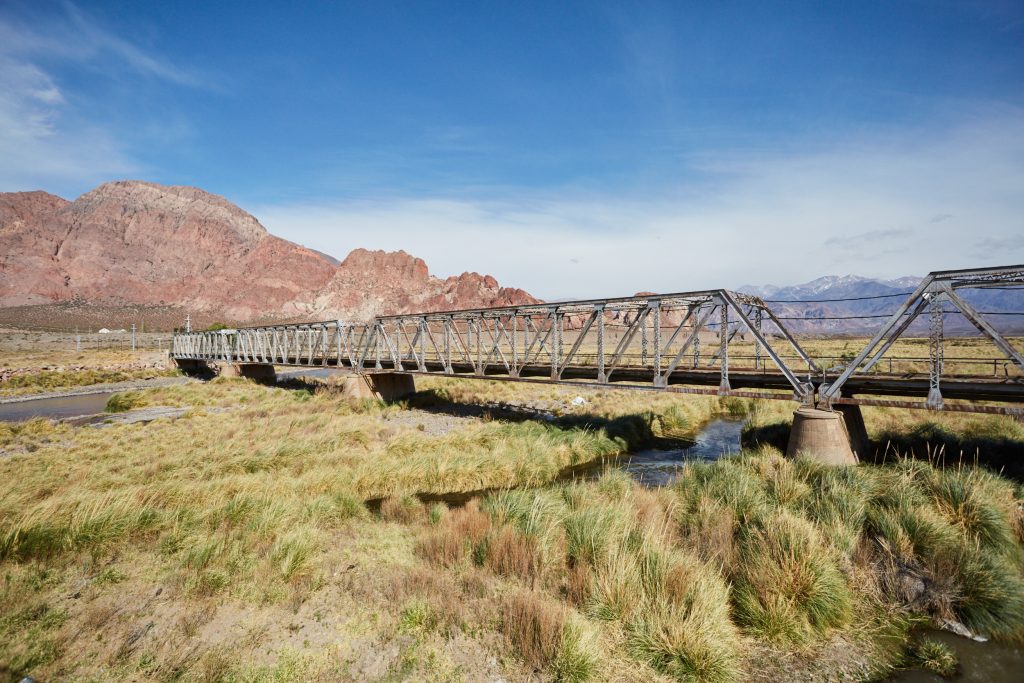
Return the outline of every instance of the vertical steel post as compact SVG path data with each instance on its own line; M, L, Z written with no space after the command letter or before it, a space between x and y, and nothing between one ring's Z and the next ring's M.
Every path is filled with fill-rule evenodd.
M477 375L484 375L484 370L482 348L482 317L478 320L474 319L475 340L477 355Z
M759 337L762 330L762 318L763 314L761 309L757 308L755 312L754 321L756 330L755 339L755 370L761 369L762 362L761 358L762 348Z
M510 374L513 377L519 377L519 363L518 338L518 317L517 312L513 312L511 316L512 329L510 342L512 357L512 368Z
M553 341L550 347L551 380L558 380L558 369L560 353L560 347L561 337L560 333L561 327L561 315L556 308L552 308L550 313L553 337Z
M647 319L651 316L644 316L641 326L641 366L646 367L648 356L648 344Z
M597 331L597 350L598 372L597 379L599 383L605 383L607 379L605 371L605 325L604 304L598 304L595 308L597 315L598 330Z
M943 344L944 320L943 304L945 297L942 293L937 292L927 295L929 304L929 359L930 363L929 382L929 391L926 403L928 408L938 410L943 409L943 400L940 387L944 356Z
M697 368L700 361L700 351L701 347L700 336L700 330L696 328L695 332L693 346L693 367ZM698 307L697 315L694 318L694 323L695 327L699 327L700 311Z
M653 313L652 318L653 322L654 344L654 364L653 381L656 386L660 385L661 379L662 350L661 345L661 304L660 299L650 303Z
M453 374L451 347L451 328L454 323L452 316L448 316L443 322L444 326L444 340L443 340L445 359L445 374Z
M723 298L719 298L721 309L720 336L720 350L719 350L721 369L721 376L719 392L723 394L731 390L729 379L728 338L728 327L729 323L728 310L728 304Z

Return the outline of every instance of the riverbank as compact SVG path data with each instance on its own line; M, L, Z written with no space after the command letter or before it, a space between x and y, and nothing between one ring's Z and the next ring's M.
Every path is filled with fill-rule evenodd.
M549 484L566 467L615 457L644 443L688 443L708 417L750 410L740 403L601 390L580 394L549 387L507 389L487 382L423 381L415 407L344 401L329 387L263 387L245 380L222 380L141 391L130 405L183 407L177 418L95 429L35 420L0 436L22 452L0 461L0 477L18 484L0 492L0 564L8 579L0 589L0 666L13 676L123 680L306 680L310 678L472 680L818 680L825 676L861 681L896 664L910 625L942 613L990 635L1019 628L1015 597L1021 591L1019 493L1000 478L967 470L946 472L912 464L825 471L766 450L680 470L673 486L649 489L614 471L592 481ZM412 493L465 491L514 485L526 488L480 496L461 505L422 504ZM375 513L363 503L380 498Z

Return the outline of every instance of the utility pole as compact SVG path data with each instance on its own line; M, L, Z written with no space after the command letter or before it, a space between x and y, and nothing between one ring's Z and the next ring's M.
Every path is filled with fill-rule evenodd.
M133 352L137 351L136 350L136 325L134 322L131 327L131 347Z

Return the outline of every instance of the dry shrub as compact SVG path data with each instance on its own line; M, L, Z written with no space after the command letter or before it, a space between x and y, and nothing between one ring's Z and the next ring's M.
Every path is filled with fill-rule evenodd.
M415 549L416 554L432 564L445 567L452 567L461 563L467 552L466 542L461 538L454 535L450 529L442 528L429 534L418 542Z
M409 524L424 518L424 505L413 496L389 496L382 501L380 513L383 520L405 524Z
M522 533L510 526L504 526L489 538L484 563L488 568L500 575L516 577L535 585L540 569L537 538Z
M632 493L632 504L634 508L638 524L642 528L646 529L651 535L670 542L674 540L676 535L672 519L675 503L670 500L666 502L660 492L637 487Z
M493 583L491 577L484 571L474 567L468 571L464 572L460 578L460 584L463 592L467 597L480 598L488 597L492 594Z
M478 499L472 499L463 508L453 511L449 517L449 526L453 534L470 542L475 545L481 542L491 529L491 522L489 516L480 510Z
M565 592L567 601L571 604L577 606L583 606L591 596L593 578L590 565L583 563L571 565L567 570Z
M216 606L212 604L207 604L188 610L179 617L177 625L182 634L189 638L196 636L203 625L207 624L212 618L216 611Z
M537 668L545 668L557 657L561 646L567 615L565 608L533 591L519 591L508 598L505 605L501 628L511 644L520 654L524 661Z
M84 611L82 622L83 630L92 631L109 623L122 610L118 606L106 601L106 599L100 599L88 604Z
M730 574L735 567L737 554L734 533L736 526L736 516L731 508L702 495L696 503L695 508L687 524L687 544L695 549L702 559L722 569L725 574Z
M407 569L394 571L385 583L384 594L393 605L407 603L423 610L432 625L441 627L446 631L452 632L458 629L467 621L469 613L474 611L467 606L463 593L463 589L452 575L422 567L415 567ZM402 617L407 620L411 615L407 614Z
M459 591L454 581L448 574L442 573L423 567L413 567L405 569L396 569L387 579L385 585L385 594L391 602L406 602L409 598L436 595L451 596Z
M480 545L487 537L491 529L490 517L479 509L479 502L475 499L468 502L463 508L453 510L446 514L437 526L417 544L416 551L419 556L436 565L450 567L460 564L466 556L468 549Z
M229 650L222 647L217 647L209 650L203 654L197 665L196 670L192 672L203 683L220 683L228 679L231 672L233 659Z

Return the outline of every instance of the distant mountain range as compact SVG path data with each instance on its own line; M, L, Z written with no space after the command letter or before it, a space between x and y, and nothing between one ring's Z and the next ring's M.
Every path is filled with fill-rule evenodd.
M778 317L787 318L786 323L792 330L804 333L837 334L866 334L876 331L899 307L919 284L924 276L906 276L891 280L876 279L854 275L834 276L821 277L803 284L786 286L766 285L743 285L736 290L763 298ZM1014 290L996 289L961 290L963 295L978 311L1003 312L1024 312L1024 288ZM1002 332L1017 334L1024 332L1024 316L992 316L985 316ZM960 314L948 314L943 324L950 333L956 333L974 330L973 326ZM927 320L922 317L910 329L919 334L927 330ZM953 306L948 304L947 309L953 311Z
M406 253L354 249L343 261L273 236L253 216L223 198L195 188L136 181L108 182L72 201L43 192L0 193L0 325L122 327L144 318L157 327L184 320L185 314L230 322L335 318L365 319L378 314L525 304L539 301L521 289L500 286L493 277L472 272L442 279L431 275L424 261ZM915 276L884 280L849 275L822 277L799 286L745 285L737 290L763 297L794 332L866 334L878 329L921 279ZM979 310L1024 312L1024 291L976 290L965 294ZM997 328L1016 333L1024 331L1024 316L993 316ZM950 315L946 321L951 332L974 329L960 316ZM925 319L913 328L916 333L926 330Z

